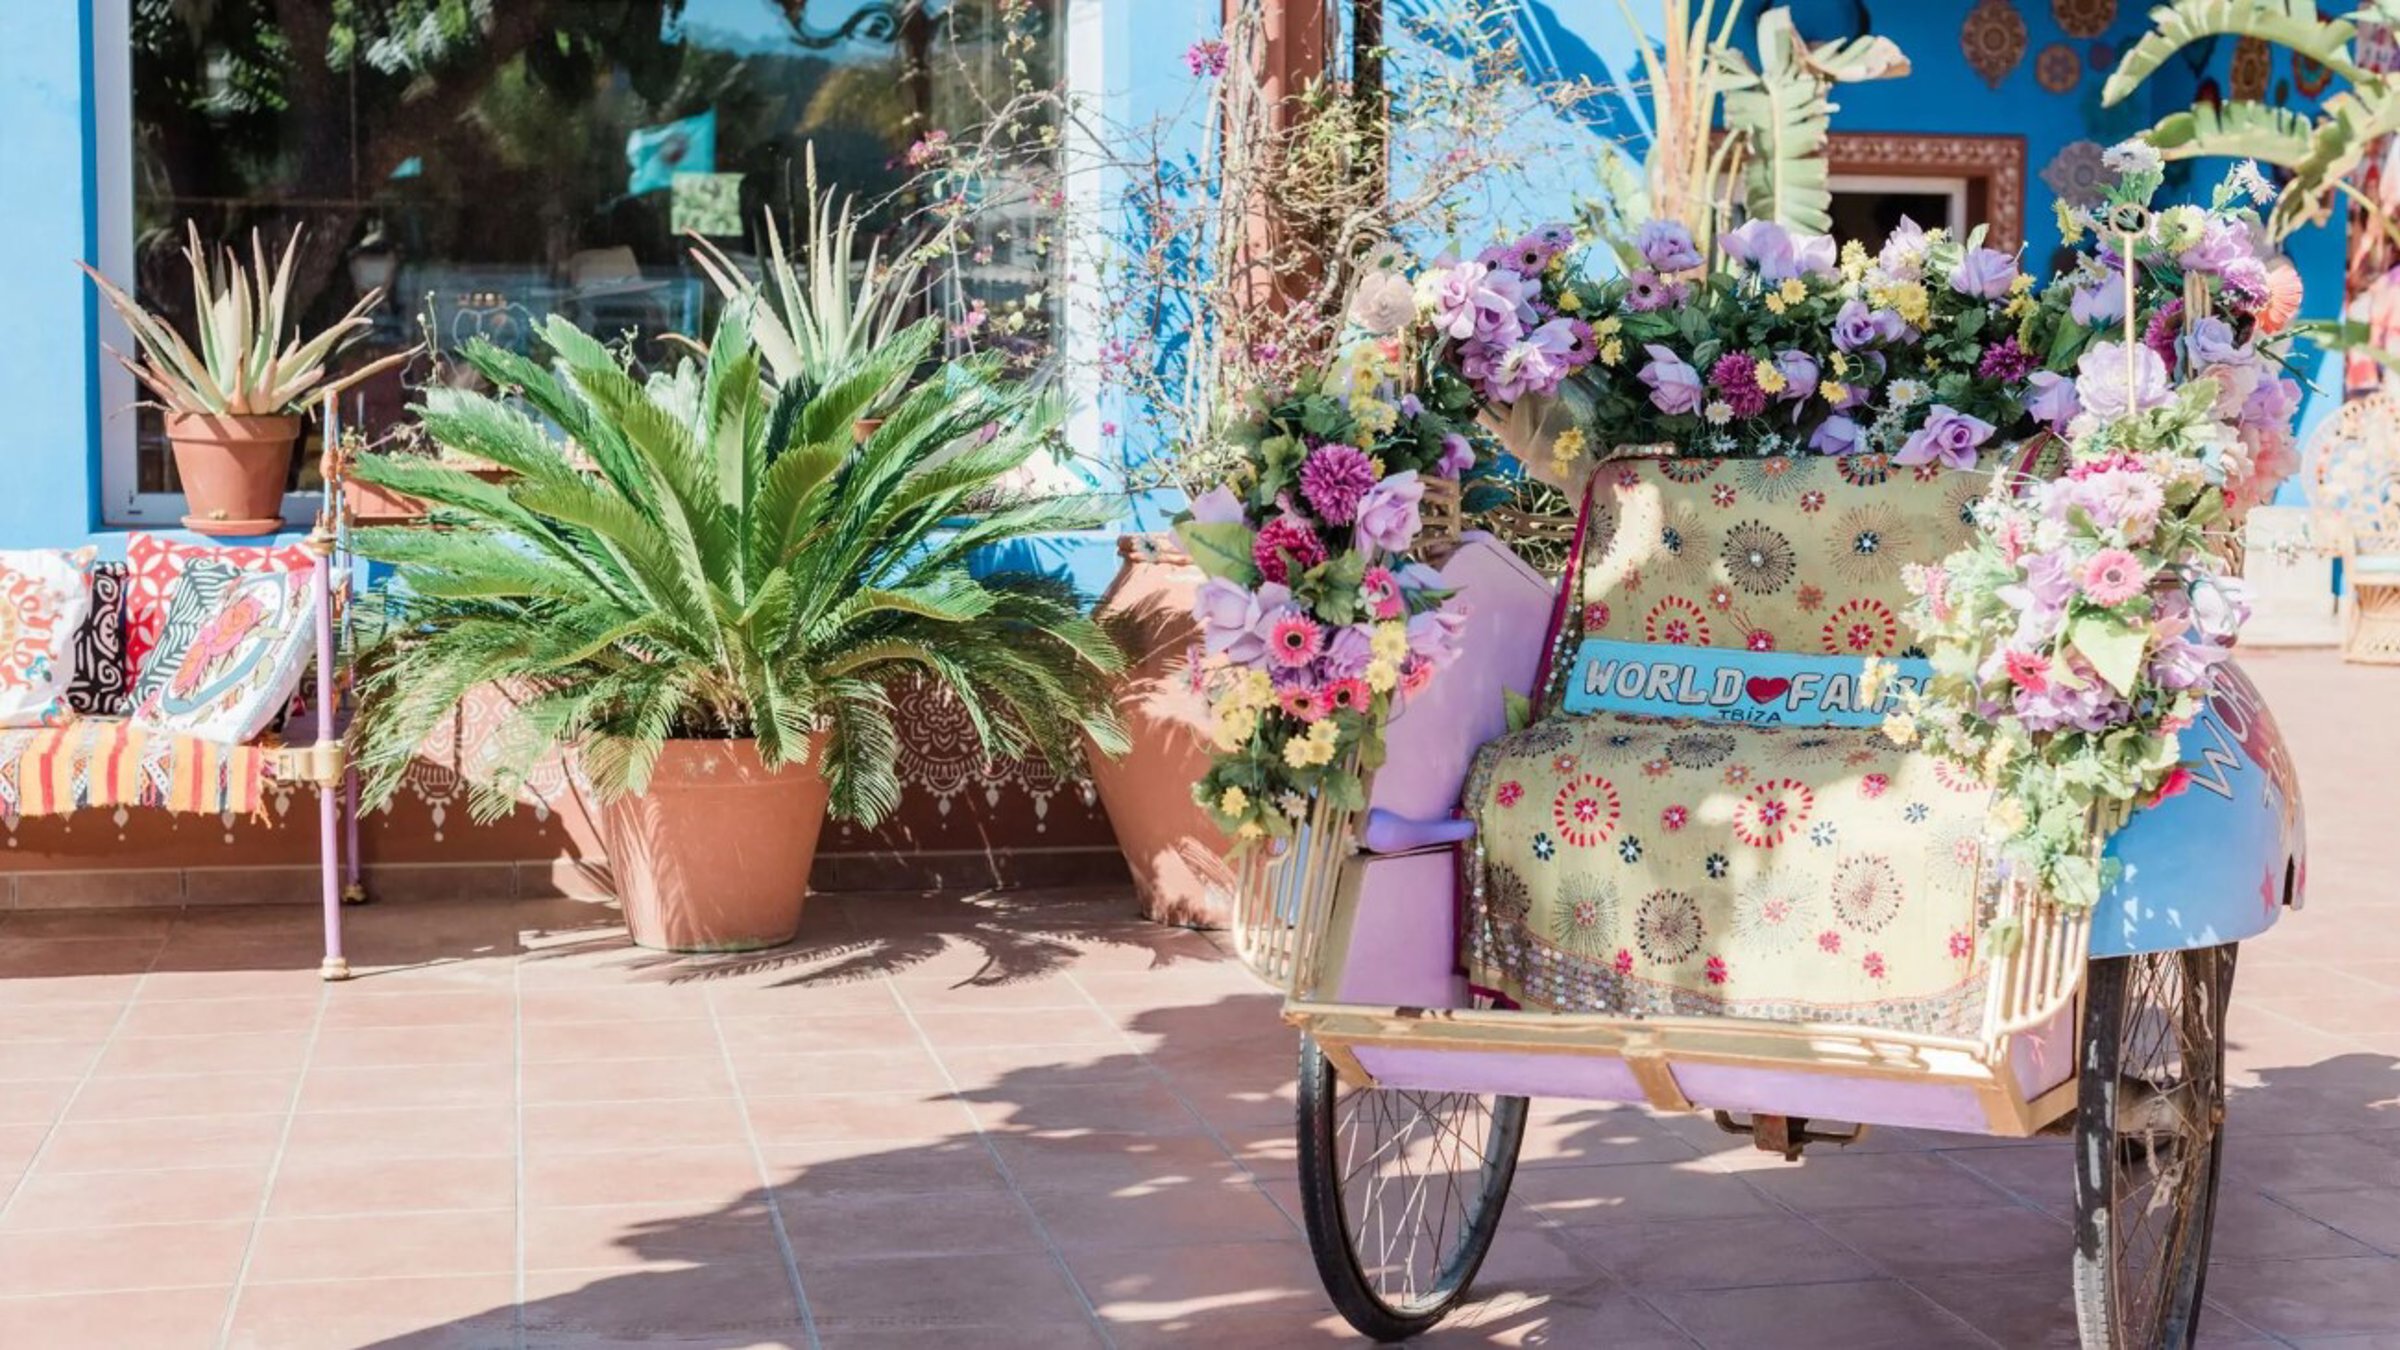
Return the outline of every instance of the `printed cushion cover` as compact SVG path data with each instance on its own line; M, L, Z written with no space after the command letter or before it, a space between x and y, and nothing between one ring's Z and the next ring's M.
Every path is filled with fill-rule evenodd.
M1906 645L1904 563L1937 561L1967 542L1972 504L1990 487L1990 473L1897 468L1881 453L1841 458L1637 459L1602 466L1587 489L1580 617L1583 634L1632 642L1864 656L1896 654Z
M1977 935L1988 791L1971 773L1890 741L1880 729L1798 726L1602 713L1552 716L1483 748L1463 802L1480 827L1465 916L1464 948L1470 981L1530 1008L1824 1021L1945 1035L1974 1035L1983 1008ZM1964 542L1989 473L1898 469L1880 455L1836 459L1635 460L1602 466L1587 488L1578 604L1569 611L1562 661L1583 637L1850 657L1909 655L1902 565L1936 561Z
M90 603L83 622L76 630L73 645L73 669L66 696L71 707L78 715L98 717L124 717L131 709L132 670L126 658L125 592L129 573L125 562L95 562L90 573Z
M0 550L0 727L53 727L73 719L66 693L72 677L75 635L91 605L90 575L95 550L88 547L71 550Z
M315 640L315 588L307 574L239 571L210 559L188 567L171 603L159 644L140 679L133 719L139 725L233 745L248 741L267 728L298 688Z
M313 555L302 545L221 547L189 544L138 531L129 537L127 547L126 649L128 669L138 676L159 641L172 593L184 570L199 559L215 559L245 571L306 572L313 563Z

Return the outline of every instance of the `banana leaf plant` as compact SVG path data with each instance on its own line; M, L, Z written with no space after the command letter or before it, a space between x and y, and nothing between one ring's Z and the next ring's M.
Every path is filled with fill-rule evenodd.
M1649 105L1650 143L1638 182L1615 153L1604 155L1599 171L1607 197L1585 208L1602 216L1597 230L1613 240L1629 240L1637 225L1650 218L1678 219L1705 248L1721 223L1738 183L1744 214L1811 234L1829 228L1831 195L1825 154L1833 85L1907 76L1909 59L1890 39L1878 36L1810 44L1799 36L1785 7L1760 13L1755 27L1759 59L1755 67L1734 41L1745 6L1737 0L1663 0L1659 42L1642 39L1639 48ZM1618 0L1627 23L1638 34L1645 31L1629 0Z
M436 443L515 472L499 485L432 461L366 457L359 476L433 504L432 529L363 529L357 551L400 570L392 610L361 658L359 756L373 799L387 799L420 744L473 690L498 685L514 707L490 745L471 807L486 818L509 811L524 777L551 751L573 746L600 795L641 792L668 738L753 738L769 766L806 762L820 733L834 814L871 825L898 804L893 680L917 671L958 699L988 754L1072 763L1085 737L1109 754L1125 743L1107 691L1124 658L1065 583L1029 574L977 575L969 560L986 547L1041 533L1097 526L1107 513L1094 498L1011 499L997 484L1043 445L1056 412L985 360L956 361L907 388L875 433L857 442L852 423L880 392L910 378L934 345L939 321L926 319L817 384L798 381L770 394L742 306L718 325L703 359L642 381L603 343L556 317L544 327L551 367L478 342L464 359L511 400L449 388L428 390L418 415Z
M2400 24L2400 4L2379 0L2338 19L2321 18L2315 0L2177 0L2152 11L2153 28L2127 51L2103 89L2104 105L2122 102L2179 52L2196 43L2227 37L2261 39L2321 65L2348 85L2322 99L2314 116L2248 99L2203 104L2168 114L2146 136L2167 160L2222 156L2272 164L2290 172L2268 220L2278 240L2303 225L2327 221L2337 195L2359 204L2385 239L2400 248L2392 203L2363 194L2348 178L2385 136L2400 129L2400 77L2360 66L2350 48L2360 20Z

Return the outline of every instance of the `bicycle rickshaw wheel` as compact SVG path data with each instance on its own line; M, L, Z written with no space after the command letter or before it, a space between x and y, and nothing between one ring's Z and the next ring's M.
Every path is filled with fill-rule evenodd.
M2219 1172L2224 1111L2224 1029L2236 948L2226 946L2095 959L2088 970L2080 1051L2082 1066L2075 1140L2077 1214L2074 1289L2081 1343L2090 1350L2181 1350L2192 1345L2200 1322Z
M1526 1098L1345 1086L1313 1036L1303 1035L1299 1056L1298 1159L1304 1221L1324 1287L1345 1320L1360 1333L1383 1343L1404 1340L1427 1331L1464 1299L1497 1231L1525 1129Z

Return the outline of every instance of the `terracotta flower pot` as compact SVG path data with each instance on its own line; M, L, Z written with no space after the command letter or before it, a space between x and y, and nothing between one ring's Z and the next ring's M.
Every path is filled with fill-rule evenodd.
M346 479L343 483L344 501L351 519L356 523L372 525L413 523L424 519L428 512L426 503L412 495L356 479Z
M1190 654L1200 638L1190 603L1204 576L1167 535L1126 535L1118 541L1122 568L1096 610L1127 643L1132 662L1118 693L1133 744L1127 753L1114 761L1093 754L1089 769L1133 877L1143 916L1154 921L1200 927L1223 927L1232 912L1232 870L1224 857L1230 842L1190 794L1210 765L1207 701L1190 685Z
M669 740L645 793L605 802L599 809L601 833L632 939L641 946L679 952L743 951L780 945L794 937L802 914L810 869L829 797L818 743L806 765L767 770L752 740Z
M242 536L272 533L282 527L282 499L302 421L298 416L246 416L173 412L164 421L189 511L182 522L194 532L215 536Z

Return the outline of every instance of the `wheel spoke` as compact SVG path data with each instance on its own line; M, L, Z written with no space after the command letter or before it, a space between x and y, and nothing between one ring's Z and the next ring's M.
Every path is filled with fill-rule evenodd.
M1360 1274L1383 1303L1397 1311L1436 1306L1457 1294L1457 1271L1467 1243L1488 1241L1489 1233L1473 1236L1491 1179L1491 1158L1503 1131L1490 1099L1474 1095L1391 1089L1349 1089L1335 1100L1333 1130L1335 1174L1344 1227ZM1515 1141L1513 1131L1505 1137L1512 1158Z

